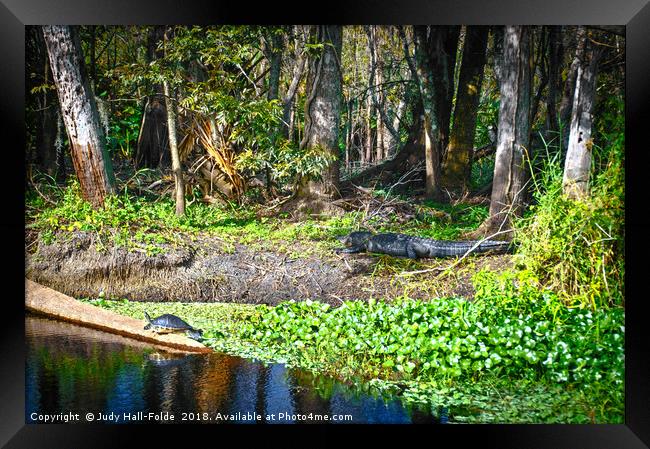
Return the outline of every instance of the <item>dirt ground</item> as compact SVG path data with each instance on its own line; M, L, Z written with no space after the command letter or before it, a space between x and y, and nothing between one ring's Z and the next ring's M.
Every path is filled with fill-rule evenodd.
M470 256L448 271L433 269L450 267L457 259L437 259L413 261L381 255L344 255L292 257L285 253L268 249L258 250L239 244L227 244L205 234L192 239L183 236L181 244L167 247L163 254L149 255L116 247L98 252L92 233L76 232L49 244L39 241L35 252L26 252L26 268L27 278L73 297L98 297L103 290L106 298L125 298L136 301L227 302L274 305L287 300L318 300L336 306L346 300L391 299L405 295L422 300L443 296L473 297L472 275L483 268L498 270L512 265L511 255ZM413 274L409 272L432 269L426 273Z

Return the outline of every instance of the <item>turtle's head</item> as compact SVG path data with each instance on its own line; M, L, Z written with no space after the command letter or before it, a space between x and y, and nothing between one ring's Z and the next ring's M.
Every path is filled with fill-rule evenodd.
M373 234L368 231L356 231L344 236L339 238L339 241L348 247L353 246L363 246Z
M145 311L144 313L145 317L148 322L149 323L145 325L144 328L146 330L150 329L152 325L152 321L151 318L147 312Z
M203 331L200 329L192 329L187 331L187 335L188 337L198 341L202 340Z

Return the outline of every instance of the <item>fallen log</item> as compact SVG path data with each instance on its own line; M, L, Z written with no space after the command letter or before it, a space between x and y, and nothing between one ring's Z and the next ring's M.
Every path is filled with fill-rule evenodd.
M167 347L188 352L206 353L213 351L198 342L180 334L158 334L149 330L144 330L145 321L121 315L90 304L86 304L66 295L26 279L26 285L25 306L27 310L61 320L147 342L157 346Z

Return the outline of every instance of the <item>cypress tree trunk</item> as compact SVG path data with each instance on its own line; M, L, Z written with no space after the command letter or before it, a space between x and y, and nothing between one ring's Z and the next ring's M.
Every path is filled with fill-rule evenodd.
M168 139L166 104L164 97L163 88L160 84L153 86L154 94L148 97L144 106L143 116L138 139L135 157L136 167L158 168L169 167L171 160ZM147 46L147 61L151 62L163 57L163 51L157 49L158 44L164 40L165 26L155 26L149 31Z
M592 113L595 101L597 73L597 67L600 54L586 39L577 72L572 112L572 117L570 126L568 146L563 179L563 192L572 198L580 198L588 195L588 184L591 166L593 141L591 137L592 119Z
M103 134L98 117L97 106L86 75L78 34L74 27L66 26L43 26L43 33L49 56L51 69L57 89L61 111L71 145L72 160L80 185L83 198L90 202L95 207L102 206L107 195L113 192L113 174L111 161L106 148Z
M529 58L530 54L530 38L528 28L523 26L507 26L505 30L500 78L500 106L494 176L487 231L492 231L509 227L509 214L522 214L526 194L524 190L528 172L528 151L530 135L530 106L531 86Z
M454 126L452 130L443 168L443 185L451 190L467 189L469 185L477 116L486 55L488 28L483 26L467 26L462 63L459 79L458 90L454 115Z
M269 62L269 86L267 94L267 99L271 100L279 98L279 88L281 68L283 48L283 39L282 35L272 30L272 34L270 37L271 43L265 47L265 55Z
M340 64L340 59L342 44L342 26L318 26L316 31L318 41L324 44L321 54L312 61L310 79L307 90L308 94L305 105L305 128L304 137L301 143L301 148L318 146L323 151L328 153L335 159L323 171L321 181L309 180L303 180L299 192L299 196L322 195L331 197L339 195L339 149L338 144L342 89L342 80Z
M440 156L440 163L442 163L442 158L448 147L450 134L450 127L454 89L454 75L457 51L460 32L460 26L444 26L435 28L440 28L442 51L433 52L434 60L434 70L439 75L434 77L434 81L437 85L435 90L437 97L438 107L440 118L440 129L442 154Z

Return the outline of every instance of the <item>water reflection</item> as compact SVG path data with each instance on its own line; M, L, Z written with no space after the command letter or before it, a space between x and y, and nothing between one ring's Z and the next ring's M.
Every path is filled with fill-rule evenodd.
M273 423L326 422L322 416L351 415L351 419L343 422L364 423L392 423L435 422L429 413L406 409L399 401L374 397L333 380L298 370L288 370L283 364L264 364L223 354L174 354L110 334L29 315L26 320L27 357L26 362L26 422L38 422L32 414L80 413L82 423L87 412L120 415L141 412L145 414L167 412L174 415L176 423L186 418L199 422L269 422Z

